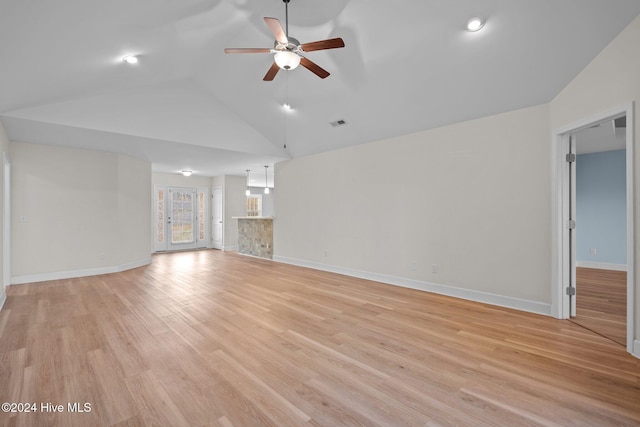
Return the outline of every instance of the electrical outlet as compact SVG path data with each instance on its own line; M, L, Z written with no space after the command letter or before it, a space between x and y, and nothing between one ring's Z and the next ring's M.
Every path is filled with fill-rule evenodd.
M438 273L438 264L432 264L431 270L433 274Z
M595 248L591 248L590 251L591 255L597 255L597 249Z

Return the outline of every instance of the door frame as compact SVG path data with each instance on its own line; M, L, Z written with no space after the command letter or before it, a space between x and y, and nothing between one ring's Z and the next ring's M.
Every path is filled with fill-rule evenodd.
M210 207L209 198L209 187L194 187L163 185L154 185L153 205L152 214L152 225L153 247L153 252L161 252L181 250L188 250L209 248L210 232L208 219ZM195 195L194 202L194 243L188 247L172 247L170 241L171 230L168 223L171 204L169 192L175 190L184 190L193 191ZM158 194L159 190L163 190L163 217L162 221L163 227L163 242L158 242ZM200 214L205 220L201 223L204 227L204 238L200 238ZM202 201L202 213L201 210L201 202L200 193L204 194Z
M3 286L6 287L10 285L11 279L11 241L10 237L11 229L11 198L10 194L11 186L11 164L10 159L7 153L3 151L3 169L4 173L3 177L4 181L3 192L3 222L2 226L3 234L2 243L3 247L2 254L2 278ZM0 308L2 305L2 301L0 301Z
M551 314L558 319L569 319L571 312L570 298L565 292L566 280L572 273L570 265L570 246L568 240L570 234L565 232L569 218L568 210L570 193L569 189L570 177L570 169L565 159L565 155L568 151L569 143L569 135L593 125L602 122L626 115L627 119L626 138L626 206L627 250L627 351L634 355L635 322L635 246L634 215L635 211L634 160L634 123L635 119L633 102L631 102L563 127L552 132L552 269L552 297Z

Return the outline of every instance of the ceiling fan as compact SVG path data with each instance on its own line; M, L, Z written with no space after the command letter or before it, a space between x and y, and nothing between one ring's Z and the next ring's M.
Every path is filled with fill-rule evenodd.
M274 62L263 78L264 81L272 81L280 69L289 70L295 69L300 64L324 80L330 73L305 57L304 54L313 51L346 47L341 37L301 44L297 39L289 36L288 31L288 4L291 0L282 0L285 4L286 22L286 32L281 25L279 19L268 17L263 17L266 24L275 37L274 48L228 48L224 49L225 53L274 53Z

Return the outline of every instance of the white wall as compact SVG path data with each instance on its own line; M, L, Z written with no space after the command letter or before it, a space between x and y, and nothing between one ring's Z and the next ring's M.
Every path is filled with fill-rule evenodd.
M246 178L239 176L230 176L228 175L224 177L225 182L224 193L225 204L224 209L224 234L225 238L224 247L229 250L237 250L238 246L238 229L237 220L231 218L246 215Z
M201 187L211 188L212 183L212 178L208 177L192 175L188 177L186 177L180 174L152 173L152 179L153 185L160 185L178 187L196 188Z
M142 259L148 258L153 249L150 243L151 231L151 218L149 210L152 205L151 164L147 162L122 155L118 155L118 206L119 218L117 229L119 239L116 243L117 250L116 254L115 265L126 266L131 262L136 263Z
M274 260L361 273L373 273L380 280L547 313L550 306L550 168L548 106L544 105L418 133L284 162L276 165L276 202L278 213L274 221ZM438 272L431 272L435 263Z
M2 207L2 202L4 199L4 163L0 157L0 280L4 277L4 273L2 261L4 254L4 250L9 251L10 248L4 248L4 234L2 226L4 219L4 213ZM0 122L0 156L4 153L9 156L9 147L10 145L9 140L2 122ZM5 287L9 285L9 283L3 283L0 286L0 309L3 305L6 297Z
M635 102L635 118L627 118L628 122L635 119L636 131L633 143L636 148L634 154L634 164L636 169L640 163L640 150L637 146L637 127L640 123L640 56L637 51L640 44L640 17L638 17L575 78L550 104L551 129L559 129L629 103ZM636 297L635 308L635 338L637 346L636 354L640 356L640 275L635 274ZM635 203L635 223L638 228L640 216L640 200L637 196L640 185L640 175L636 173L634 182L636 194ZM635 266L640 265L640 241L635 238Z
M151 171L148 163L112 153L57 147L26 143L12 143L12 283L20 283L109 272L150 262L150 222L149 211L151 191Z
M237 220L232 217L246 216L246 177L225 175L211 178L211 190L217 187L222 188L223 194L223 250L238 250L238 233Z

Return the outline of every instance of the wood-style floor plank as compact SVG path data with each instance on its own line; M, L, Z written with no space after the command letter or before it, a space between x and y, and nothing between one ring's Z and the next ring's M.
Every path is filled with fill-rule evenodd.
M616 342L626 347L627 334L626 317L627 282L627 275L625 271L617 271L577 267L576 272L577 291L576 310L576 316L572 320L576 323Z
M202 251L155 255L151 265L116 274L8 287L6 304L0 313L0 401L63 404L64 412L0 413L0 426L288 426L493 426L640 425L640 361L625 352L622 346L575 323L373 282L217 251ZM67 403L91 403L91 412L70 413ZM593 311L607 312L606 304L592 302Z

